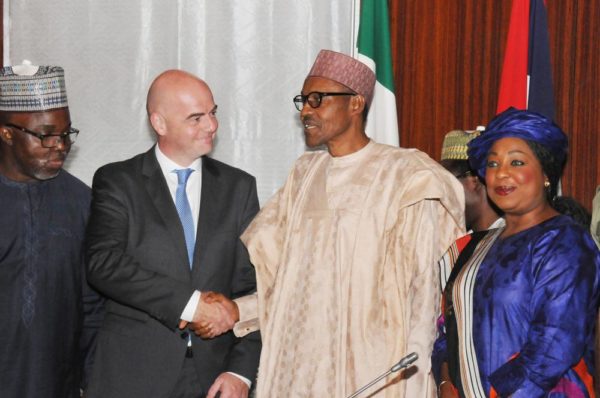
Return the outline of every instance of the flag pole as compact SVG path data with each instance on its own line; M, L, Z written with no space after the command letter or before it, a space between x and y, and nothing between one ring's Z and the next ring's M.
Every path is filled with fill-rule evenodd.
M358 35L360 16L360 12L361 0L353 0L352 5L352 23L351 30L352 28L351 41L351 45L350 45L352 57L357 58L358 56L358 48L357 44L358 40Z

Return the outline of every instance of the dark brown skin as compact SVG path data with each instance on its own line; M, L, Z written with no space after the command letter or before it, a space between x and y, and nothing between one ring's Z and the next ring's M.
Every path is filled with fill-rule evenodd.
M65 160L70 150L70 146L62 143L53 148L46 148L42 147L40 139L17 129L3 124L0 128L0 173L11 180L19 182L29 182L46 180L56 177L62 168ZM68 107L44 112L25 112L4 114L5 123L11 123L42 134L55 134L65 132L69 127L71 122Z
M523 139L509 137L500 139L494 143L488 156L488 164L485 177L488 195L493 202L505 213L506 227L501 236L504 237L512 235L536 225L559 214L547 201L545 191L545 184L548 179L544 173L541 164L527 143Z
M487 230L500 216L493 206L488 197L485 185L480 180L476 175L463 175L458 178L463 187L465 195L465 217L467 230L472 229L474 232ZM441 161L440 164L454 175L456 176L465 168L457 166L456 162L465 162L447 159Z
M353 96L332 96L323 98L321 104L317 109L313 108L307 103L299 114L304 127L306 146L313 147L325 145L332 156L337 157L346 155L356 152L368 144L369 140L365 133L362 113L365 106L365 101L362 95ZM329 79L317 77L310 77L305 80L302 92L305 95L311 92L349 92L348 88L343 85Z

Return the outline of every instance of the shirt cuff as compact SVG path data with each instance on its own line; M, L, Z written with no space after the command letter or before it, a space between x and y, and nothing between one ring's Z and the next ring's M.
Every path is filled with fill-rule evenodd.
M256 293L241 297L233 300L238 307L239 315L239 321L234 326L233 331L235 336L239 338L243 337L252 332L259 330L258 311L258 297Z
M226 372L240 379L241 380L250 388L252 383L251 382L250 380L242 376L232 372Z
M189 322L193 322L195 312L198 305L201 292L197 290L195 290L192 295L184 309L181 315L180 319Z

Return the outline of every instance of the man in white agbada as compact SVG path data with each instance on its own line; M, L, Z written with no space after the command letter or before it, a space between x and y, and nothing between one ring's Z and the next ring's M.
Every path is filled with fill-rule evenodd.
M464 232L464 190L454 177L426 155L414 149L397 148L376 143L365 135L366 114L373 94L375 76L367 66L343 54L322 50L318 56L299 95L294 98L304 127L306 143L309 147L325 146L327 150L307 152L297 160L285 184L260 212L242 236L257 272L259 319L263 342L256 397L345 397L394 365L403 356L414 351L420 355L415 367L382 381L369 391L378 397L411 398L434 396L435 388L430 376L430 358L439 303L438 270L436 263L451 243ZM243 309L240 305L240 317L244 320Z

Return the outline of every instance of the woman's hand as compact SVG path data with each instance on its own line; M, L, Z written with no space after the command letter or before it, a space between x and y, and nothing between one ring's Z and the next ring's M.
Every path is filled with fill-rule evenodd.
M458 392L454 385L453 385L451 381L447 380L443 380L438 387L438 397L441 398L459 398Z

